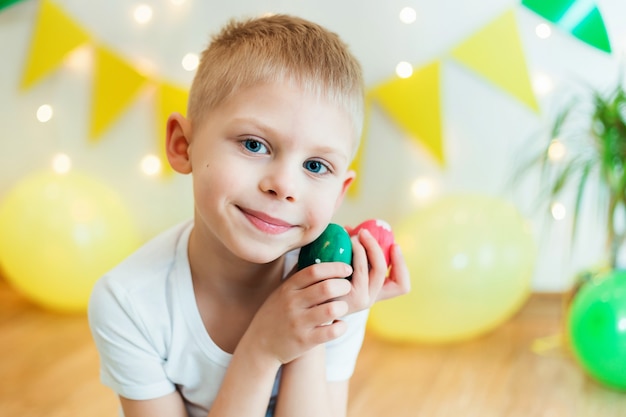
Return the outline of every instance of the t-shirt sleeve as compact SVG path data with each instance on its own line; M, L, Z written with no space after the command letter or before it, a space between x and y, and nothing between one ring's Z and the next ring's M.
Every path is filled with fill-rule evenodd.
M363 342L369 310L364 310L347 316L342 319L346 322L348 329L344 335L330 342L326 343L326 373L328 381L341 381L349 379L353 374L358 356Z
M163 366L166 359L150 335L128 292L114 281L104 277L97 282L91 294L88 311L89 325L100 356L100 375L103 384L108 386L119 395L130 399L141 400L155 398L174 392L175 386L167 378Z

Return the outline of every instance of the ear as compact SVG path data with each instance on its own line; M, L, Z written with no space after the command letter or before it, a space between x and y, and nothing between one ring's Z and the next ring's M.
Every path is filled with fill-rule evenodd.
M352 170L349 170L346 174L346 176L343 182L341 192L339 196L335 205L335 210L337 210L341 204L349 187L352 183L356 177L356 172Z
M192 169L189 153L189 148L191 136L191 122L179 113L173 113L168 117L166 128L166 154L171 167L176 171L182 174L187 174L191 173Z

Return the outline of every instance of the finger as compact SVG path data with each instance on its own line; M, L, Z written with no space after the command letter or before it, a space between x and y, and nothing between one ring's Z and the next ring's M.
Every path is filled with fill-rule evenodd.
M309 309L306 316L307 322L314 326L325 326L338 320L348 314L349 310L348 303L342 300L335 300L320 304Z
M358 237L366 252L369 265L369 293L375 297L383 284L388 268L383 251L377 241L368 230L362 229L359 233Z
M352 263L353 273L351 278L351 282L354 292L359 293L367 291L369 280L369 265L366 252L357 235L351 238L352 242Z
M303 307L306 308L312 308L318 305L330 302L346 295L349 294L352 288L350 283L348 280L341 278L330 278L316 283L299 291L300 296L302 297Z
M395 243L392 247L390 260L391 266L389 277L385 282L377 299L379 301L391 298L405 294L409 292L411 288L410 276L410 272L406 264L399 245Z
M297 290L303 289L321 281L332 278L344 278L349 276L353 273L352 266L342 262L322 262L324 263L310 265L295 273L289 280L291 287Z
M311 341L316 344L320 344L328 342L337 338L343 335L347 330L347 325L344 321L340 320L334 320L333 322L315 327L311 332Z

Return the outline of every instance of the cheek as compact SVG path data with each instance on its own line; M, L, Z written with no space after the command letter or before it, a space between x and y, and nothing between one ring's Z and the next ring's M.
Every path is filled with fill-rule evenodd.
M327 187L322 189L313 191L304 195L305 201L302 203L305 208L309 222L316 229L321 233L334 216L337 206L337 202L340 195L340 188L332 187Z
M241 181L247 177L239 170L232 170L232 167L224 166L218 162L214 161L204 161L196 165L193 170L193 179L194 195L198 204L203 201L202 205L210 204L224 199L225 194L231 194L235 191L241 188Z

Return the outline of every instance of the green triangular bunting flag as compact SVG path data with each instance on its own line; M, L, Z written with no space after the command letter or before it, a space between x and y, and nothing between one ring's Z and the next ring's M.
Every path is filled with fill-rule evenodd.
M580 40L596 48L611 54L611 48L609 38L601 15L594 0L522 0L522 4L526 7L554 24L558 27L567 31Z

